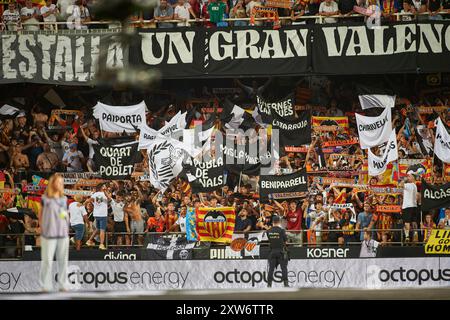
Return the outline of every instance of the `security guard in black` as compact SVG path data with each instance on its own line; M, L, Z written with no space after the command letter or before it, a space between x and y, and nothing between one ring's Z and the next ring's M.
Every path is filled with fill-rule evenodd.
M288 287L287 271L288 259L287 251L286 247L287 237L286 233L284 229L280 227L281 222L281 218L275 214L272 219L273 227L266 232L270 245L270 250L268 258L269 269L268 280L268 287L272 286L274 272L277 266L280 265L282 273L282 278L285 287Z

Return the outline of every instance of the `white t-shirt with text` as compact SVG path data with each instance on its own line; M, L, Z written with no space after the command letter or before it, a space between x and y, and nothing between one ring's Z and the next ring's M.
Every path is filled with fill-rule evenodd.
M73 152L69 150L64 155L62 161L67 161L68 165L67 168L67 172L81 172L82 170L82 165L81 161L84 157L81 151L79 150Z
M93 202L94 207L93 216L96 217L107 217L108 213L108 200L104 192L96 192L90 197L95 200Z

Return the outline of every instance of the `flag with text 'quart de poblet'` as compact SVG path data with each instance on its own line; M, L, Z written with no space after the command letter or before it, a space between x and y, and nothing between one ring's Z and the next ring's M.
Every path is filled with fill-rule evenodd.
M233 207L220 207L216 208L202 207L197 209L196 215L197 233L200 241L230 243L234 232L235 222L235 212Z

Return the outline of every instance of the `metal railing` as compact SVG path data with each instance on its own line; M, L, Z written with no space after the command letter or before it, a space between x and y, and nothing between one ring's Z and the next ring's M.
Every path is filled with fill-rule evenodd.
M120 232L105 232L105 246L108 248L121 248L125 249L136 248L143 248L146 236L166 236L183 235L186 233L178 232L152 232L134 233ZM313 233L320 233L324 239L323 235L333 233L338 233L345 237L347 232L353 234L348 236L353 236L353 241L345 241L343 245L348 246L358 246L362 244L359 237L362 230L325 229L320 231L312 230L287 230L288 235L301 234L301 238L294 240L296 241L288 240L287 246L294 246L317 247L323 246L338 245L338 241L322 241L319 243L311 243L307 237L308 232ZM14 234L6 233L0 235L0 251L0 259L21 258L29 245L26 245L25 236L35 237L39 237L39 234L33 233L26 233ZM382 233L389 233L393 235L397 232L397 238L401 241L389 241L388 245L405 246L415 245L422 246L426 243L419 240L410 239L410 243L405 241L404 229L372 229L368 230L373 234ZM124 239L128 237L129 244L116 245L115 240L121 235ZM418 236L427 232L426 229L411 229L413 235L416 231ZM90 234L85 233L82 243L82 248L87 248L85 241L89 238ZM257 233L261 231L255 230L247 232L235 232L236 234ZM3 244L7 238L13 238L8 241L15 243L7 245ZM214 243L213 247L222 247L229 244L224 244ZM268 242L264 241L260 243L263 246L268 246ZM76 244L70 244L71 250L74 250ZM70 233L69 236L73 237L75 233ZM37 248L37 246L32 246L31 250ZM94 249L99 247L95 245ZM14 251L14 254L10 254ZM376 240L381 241L381 239Z
M189 26L201 23L212 22L208 19L199 18L195 19L178 20L176 19L166 20L161 20L153 19L149 20L129 21L124 25L119 21L92 21L79 24L76 26L105 26L105 29L64 29L68 24L73 25L77 23L64 21L54 22L43 22L23 24L18 22L19 30L15 31L8 31L4 23L1 24L2 28L2 32L36 32L40 31L49 32L88 33L92 31L99 32L115 32L119 31L124 27L148 27L150 24L156 26L161 23L172 23L174 27L186 27L184 26L177 26L178 23L190 24ZM324 24L326 19L332 18L349 20L347 19L366 18L366 15L358 14L351 14L349 15L334 15L330 16L316 15L304 15L296 18L289 16L282 16L278 18L281 21L301 22L313 19L319 24ZM226 22L231 23L240 21L245 22L250 22L251 20L264 22L265 21L273 21L275 17L258 17L252 18L248 17L246 18L224 18L221 22ZM430 12L426 12L422 13L395 13L390 16L394 16L396 21L401 21L403 16L410 16L415 18L423 16L430 16ZM25 30L26 26L41 26L45 27L52 26L52 29L34 30ZM437 12L434 16L439 15L450 15L450 10Z

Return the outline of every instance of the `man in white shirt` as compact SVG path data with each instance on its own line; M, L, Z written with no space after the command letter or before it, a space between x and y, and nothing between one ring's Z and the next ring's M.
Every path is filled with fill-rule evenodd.
M63 164L67 167L67 172L82 172L83 170L84 157L82 152L77 149L77 144L75 143L71 143L73 144L70 144L69 150L65 153L62 160Z
M177 26L189 26L189 24L187 21L190 17L191 14L196 20L197 18L195 14L192 9L191 5L185 0L179 0L177 5L174 10L174 18L175 20L179 20L183 21L177 24Z
M124 209L125 204L123 200L124 200L124 195L123 189L116 194L115 199L111 199L111 207L114 219L114 233L117 233L116 244L119 246L123 244L123 233L130 233L130 230L128 222L128 215L125 214ZM125 239L125 244L128 245L130 244L130 239L126 234Z
M39 12L38 8L34 7L33 6L32 0L26 0L25 3L25 7L22 8L20 12L22 24L24 28L24 30L31 31L36 31L40 30L40 28L38 24Z
M324 16L331 16L339 14L339 11L338 6L336 2L332 0L326 0L320 4L319 9L319 15ZM337 18L325 18L322 20L326 23L337 23Z
M323 208L323 202L321 201L316 201L315 206L315 210L308 211L308 215L311 219L310 230L315 233L315 240L316 244L321 244L322 240L322 234L323 224L326 218L326 213Z
M4 11L2 17L2 21L6 26L8 31L17 31L19 27L21 20L20 14L19 12L16 8L16 4L14 2L10 2L12 3L9 3L8 9Z
M57 20L56 15L59 14L58 8L52 2L52 0L46 0L46 5L41 7L41 14L43 17L44 22L49 23L58 21ZM45 25L44 26L44 30L53 30L56 26L51 24L47 24Z
M364 231L364 239L362 242L361 246L360 257L376 257L376 254L379 243L378 241L371 239L371 232L366 229Z
M108 207L108 202L111 198L107 192L106 194L106 189L104 185L98 185L96 188L96 192L91 195L90 199L86 200L89 202L92 202L94 207L93 215L95 219L96 225L97 230L92 234L90 238L86 243L86 245L91 246L95 245L92 240L93 240L99 231L100 235L100 241L99 250L107 250L104 244L105 238L105 234L107 225Z
M70 216L70 224L72 228L75 232L75 238L76 250L79 251L81 247L81 242L83 238L85 230L85 225L88 221L87 216L87 212L82 202L83 198L81 195L74 195L74 202L70 204L68 208Z
M415 181L415 177L411 174L408 174L406 178L401 183L400 181L399 187L404 189L403 194L402 212L402 216L403 222L409 222L413 224L413 229L417 229L417 197L418 193L417 188Z
M176 226L180 226L179 227L181 233L186 233L186 207L185 207L181 209L181 211L180 215L178 219L175 223Z

